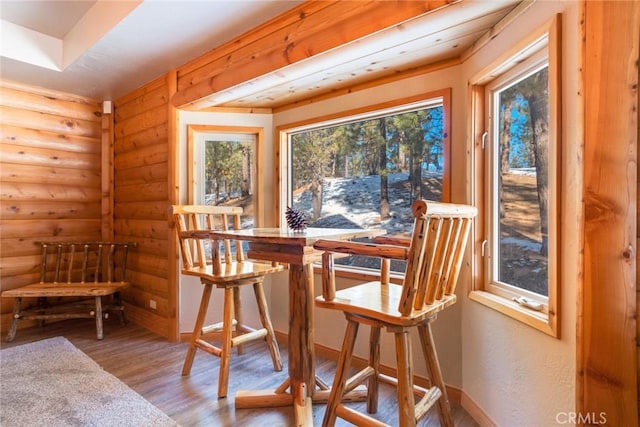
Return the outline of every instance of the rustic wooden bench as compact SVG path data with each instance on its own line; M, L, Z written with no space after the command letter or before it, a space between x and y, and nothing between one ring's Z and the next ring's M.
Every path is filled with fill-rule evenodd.
M119 293L130 285L126 280L127 255L130 247L135 247L135 242L39 242L42 248L42 255L40 267L41 277L40 282L4 291L0 296L4 298L14 298L14 305L12 323L7 338L10 343L15 337L18 321L25 319L37 320L42 327L45 320L83 318L96 318L97 339L103 339L103 318L107 318L110 312L119 312L121 324L125 324L124 307ZM38 298L38 304L34 307L22 308L22 298ZM63 298L74 297L70 302L65 303ZM103 297L112 297L107 301L103 301ZM56 298L53 304L49 298Z

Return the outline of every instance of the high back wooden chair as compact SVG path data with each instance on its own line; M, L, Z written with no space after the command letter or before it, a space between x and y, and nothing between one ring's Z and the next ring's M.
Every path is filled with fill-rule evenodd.
M181 375L189 375L196 351L200 349L221 359L218 384L218 399L227 396L229 369L232 350L235 346L240 355L243 351L242 344L255 339L266 339L275 371L282 371L281 357L272 325L263 288L263 280L266 275L283 270L283 267L271 263L251 261L246 260L241 242L228 240L212 241L209 237L208 230L219 230L240 229L240 218L243 210L239 207L204 206L199 205L174 205L172 209L182 260L182 274L199 277L203 286L203 292L196 320ZM240 289L242 285L252 285L262 325L262 329L254 329L242 323ZM204 324L211 295L214 286L224 291L223 320L218 323L206 326ZM222 331L220 348L214 345L204 335L211 333Z
M385 425L365 414L359 413L341 403L343 395L368 380L367 399L367 411L374 414L377 410L379 369L379 344L381 327L395 335L397 366L397 378L386 378L397 385L399 426L414 426L436 402L442 426L453 426L449 403L431 331L431 323L440 311L456 302L455 289L472 220L478 212L475 207L417 200L412 208L415 219L412 237L403 239L383 236L376 239L374 244L350 242L318 241L313 247L323 252L323 294L316 299L316 306L344 311L347 321L347 327L334 381L322 426L334 426L337 416L357 425ZM380 279L336 292L333 259L334 253L351 254L380 257L382 261ZM369 365L347 380L347 376L358 329L361 323L371 327ZM432 387L426 389L414 385L409 330L417 328ZM402 286L390 282L389 264L391 259L406 260L406 269ZM414 393L421 397L416 405Z

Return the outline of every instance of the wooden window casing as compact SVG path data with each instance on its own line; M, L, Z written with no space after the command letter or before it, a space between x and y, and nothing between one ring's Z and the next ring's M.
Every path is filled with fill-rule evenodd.
M329 115L312 118L297 122L281 125L276 128L276 156L277 162L276 166L279 183L277 206L278 221L281 227L287 227L284 215L286 208L290 203L291 186L290 171L292 166L290 156L290 135L302 129L318 128L326 125L343 123L351 119L364 120L373 117L378 117L382 114L392 114L419 108L427 104L432 100L440 98L443 111L443 148L442 201L450 201L451 197L451 88L438 90L346 111L339 112ZM363 268L345 267L340 266L335 269L340 276L361 280L367 280L371 277L372 273ZM391 282L401 283L403 277L392 272Z
M199 140L209 135L214 139L216 134L236 134L241 135L245 134L254 136L255 140L253 149L254 153L251 176L253 181L251 186L255 189L261 188L261 178L263 171L259 168L263 163L264 129L260 127L213 125L187 125L187 196L188 203L193 204L198 203L198 198L195 190L203 184L197 181L201 180L199 173L205 168L202 164L204 159L198 159ZM264 198L259 191L254 191L252 195L253 199L253 209L248 210L253 212L253 216L254 226L263 226L265 219Z
M551 22L521 41L476 75L470 80L471 126L473 149L473 189L474 203L479 209L473 240L477 249L474 254L474 279L469 295L471 299L494 309L554 337L559 337L559 306L560 288L559 279L561 229L559 229L561 180L561 107L560 102L561 84L560 41L560 16L556 16ZM486 162L487 150L484 143L489 143L487 121L487 97L491 96L491 83L540 50L541 39L546 44L545 48L548 55L549 151L549 207L548 222L549 230L548 269L548 297L533 298L525 289L521 292L501 286L497 286L489 280L489 259L485 250L490 238L490 231L487 225L491 214L491 177ZM539 311L525 307L512 300L517 295L527 296L529 300L542 303L543 308Z

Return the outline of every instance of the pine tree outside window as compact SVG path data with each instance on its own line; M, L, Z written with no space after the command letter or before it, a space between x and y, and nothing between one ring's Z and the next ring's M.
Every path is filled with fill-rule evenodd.
M393 235L410 235L412 224L411 204L420 197L429 200L449 200L450 90L445 90L413 98L396 101L393 106L370 106L367 111L345 112L330 118L322 118L302 124L279 129L281 137L281 152L287 153L283 158L282 170L286 170L286 187L280 209L281 215L289 206L305 213L310 227L347 228L380 228ZM349 257L336 261L347 269L378 269L379 265L364 257ZM403 262L392 262L392 271L404 271Z

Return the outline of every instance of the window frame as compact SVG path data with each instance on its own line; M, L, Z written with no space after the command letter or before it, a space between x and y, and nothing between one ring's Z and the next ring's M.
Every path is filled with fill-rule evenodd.
M562 190L561 125L561 44L560 29L561 15L558 14L548 23L526 37L474 76L470 81L471 109L471 126L473 149L472 173L474 202L479 209L474 235L475 248L472 285L469 292L470 299L489 307L551 336L560 338L560 315L559 311L561 247L560 222L560 195ZM502 79L529 58L534 58L541 48L545 50L548 63L549 95L549 200L548 289L548 296L545 298L525 290L512 289L492 284L489 277L489 261L486 248L491 235L490 225L492 204L492 191L491 170L487 164L490 150L484 147L490 129L488 119L490 114L488 100L491 95L492 84ZM535 302L543 302L543 310L539 311L528 308L513 301L513 296L523 296Z
M452 114L451 103L451 88L446 88L401 98L386 102L338 112L328 115L313 117L300 121L277 126L275 131L276 151L276 170L279 187L276 198L276 208L278 226L282 228L287 227L284 215L287 206L291 203L289 199L290 195L291 178L290 169L291 165L290 152L290 135L305 129L329 126L355 120L363 120L412 110L427 107L430 100L441 98L443 110L443 125L445 136L443 140L443 150L442 201L451 201L451 118ZM336 266L338 276L359 279L367 279L378 273L379 269L373 270ZM392 272L391 282L401 283L402 279L401 274Z
M200 178L199 171L202 169L199 162L198 153L204 152L204 148L202 144L206 139L207 135L224 134L241 134L252 135L255 139L253 150L254 151L253 180L252 184L254 189L253 198L253 207L254 213L253 217L254 227L263 226L265 217L264 200L259 190L261 187L261 165L263 164L264 128L260 127L236 126L214 125L187 125L187 199L189 204L194 204L197 198L195 194L196 190L201 184L198 182Z

